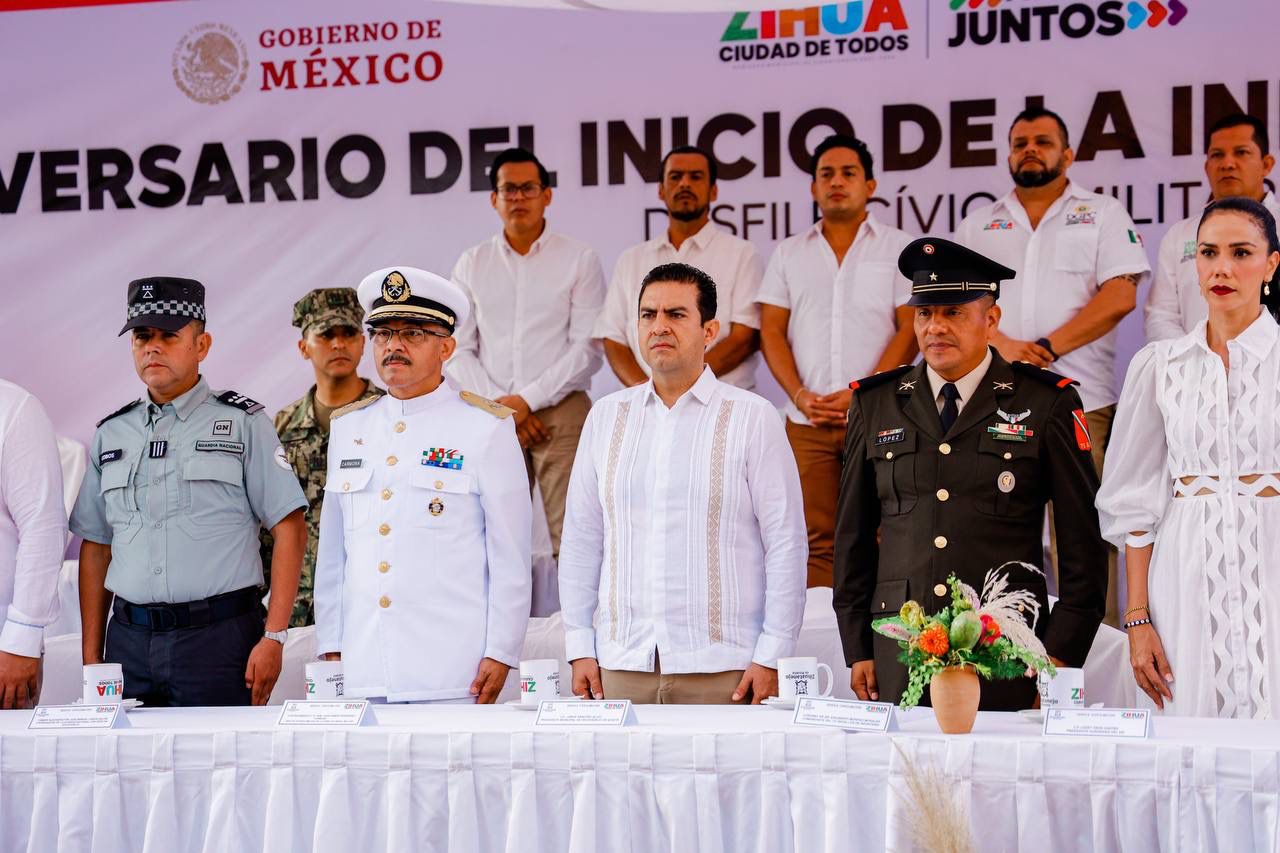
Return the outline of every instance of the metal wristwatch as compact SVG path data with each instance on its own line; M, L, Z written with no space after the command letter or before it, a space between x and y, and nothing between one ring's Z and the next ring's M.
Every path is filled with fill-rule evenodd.
M277 632L269 631L264 631L264 637L268 639L273 640L279 643L283 646L285 644L288 632L287 628Z

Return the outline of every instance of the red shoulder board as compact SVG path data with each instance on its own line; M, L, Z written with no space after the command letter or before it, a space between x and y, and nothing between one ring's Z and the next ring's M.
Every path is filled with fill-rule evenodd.
M1075 380L1066 377L1062 377L1056 384L1056 387L1060 388L1065 388L1071 386L1069 385L1078 384Z
M901 365L901 366L885 370L867 377L849 382L849 388L854 391L871 389L890 381L909 372L913 369L913 365Z

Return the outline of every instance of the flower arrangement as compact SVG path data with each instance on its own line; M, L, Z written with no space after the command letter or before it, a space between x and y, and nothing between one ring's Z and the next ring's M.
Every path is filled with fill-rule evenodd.
M1019 565L1041 575L1040 570L1026 563L1007 563L986 573L981 596L970 586L958 580L954 574L948 576L951 602L935 615L926 615L920 604L912 599L903 605L898 616L876 620L872 627L877 632L898 641L903 653L900 659L908 668L908 684L902 696L900 706L905 709L918 705L924 689L936 675L952 667L970 668L980 676L990 680L1010 679L1025 676L1029 669L1055 674L1055 670L1042 643L1034 632L1040 605L1030 590L1009 590L1007 566Z

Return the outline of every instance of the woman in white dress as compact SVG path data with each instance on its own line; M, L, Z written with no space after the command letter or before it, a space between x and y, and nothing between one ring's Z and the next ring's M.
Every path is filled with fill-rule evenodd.
M1121 396L1097 503L1104 537L1126 551L1129 610L1125 616L1135 680L1154 705L1176 715L1271 719L1279 716L1280 666L1280 329L1274 316L1280 303L1280 246L1273 217L1260 203L1231 197L1209 205L1199 224L1196 261L1201 291L1209 306L1208 319L1182 338L1149 343L1133 358Z

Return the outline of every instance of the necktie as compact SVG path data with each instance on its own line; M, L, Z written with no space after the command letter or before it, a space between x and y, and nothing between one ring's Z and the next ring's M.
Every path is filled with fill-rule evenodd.
M941 427L944 435L948 432L955 422L958 416L958 401L960 397L957 386L953 383L948 382L942 387L941 391L944 401L940 414Z

